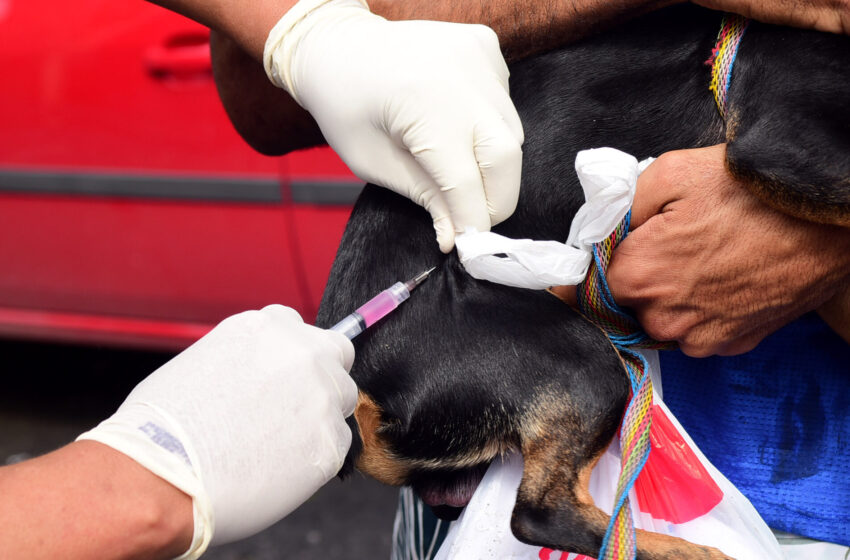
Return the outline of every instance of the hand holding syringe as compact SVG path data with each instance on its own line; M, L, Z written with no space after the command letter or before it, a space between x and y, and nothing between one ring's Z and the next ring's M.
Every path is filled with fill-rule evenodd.
M382 291L355 311L329 329L340 333L353 340L353 338L397 308L399 304L408 299L412 291L427 278L434 268L432 268L405 282L397 282L387 289Z

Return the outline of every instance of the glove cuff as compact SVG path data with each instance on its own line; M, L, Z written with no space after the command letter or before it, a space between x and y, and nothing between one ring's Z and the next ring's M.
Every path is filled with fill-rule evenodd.
M263 66L268 77L273 84L289 93L298 104L303 106L294 89L291 70L293 56L298 45L306 30L302 30L303 25L300 25L325 4L331 3L343 6L359 6L369 12L369 7L365 0L300 0L289 10L282 17L271 30L265 43L263 55Z
M176 560L192 560L201 556L207 549L213 536L214 522L211 504L195 467L198 463L193 450L183 445L189 441L178 424L166 411L149 404L133 403L122 405L114 415L91 430L80 435L75 440L90 440L102 443L128 456L156 475L192 497L194 526L193 538L188 550Z

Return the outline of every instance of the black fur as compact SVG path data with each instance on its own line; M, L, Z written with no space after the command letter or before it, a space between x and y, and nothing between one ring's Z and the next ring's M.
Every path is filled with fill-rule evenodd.
M736 60L734 80L729 93L730 125L727 131L727 160L734 173L750 181L752 190L766 202L784 212L812 221L850 226L850 41L848 37L800 30L794 30L754 23L749 26L744 38L742 55Z
M575 484L615 434L629 392L620 359L602 332L548 293L510 288L473 279L461 268L456 253L440 254L429 215L410 201L370 184L357 202L340 246L319 313L319 326L329 326L393 282L438 267L402 308L356 339L357 359L351 373L359 386L382 410L380 431L395 457L419 465L406 474L406 483L416 486L452 482L446 464L495 440L525 453L526 467L512 526L519 539L594 556L606 521L576 498ZM516 214L493 230L510 237L566 240L572 217L584 199L573 168L577 150L610 145L642 158L671 150L711 145L724 141L724 125L708 89L711 69L705 65L719 28L720 14L689 6L679 6L651 14L599 37L512 65L511 92L525 127L522 189ZM753 24L745 37L732 88L747 87L753 95L780 86L781 79L767 80L759 70L773 56L773 36L811 38L811 34L786 29L770 30ZM754 174L765 133L746 119L756 98L736 94L730 102L737 112L736 165ZM639 545L640 557L722 557L704 549L682 550L666 542ZM363 446L355 425L353 446L344 470L350 471ZM773 110L761 109L759 123L784 108L774 103ZM545 434L529 429L531 421L545 421ZM847 141L847 120L835 125ZM785 145L770 154L784 154ZM482 469L489 457L472 469Z

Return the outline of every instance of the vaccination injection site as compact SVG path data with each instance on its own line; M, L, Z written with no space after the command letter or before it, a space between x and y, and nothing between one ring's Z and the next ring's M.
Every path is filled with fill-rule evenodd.
M372 560L850 560L850 105L850 23L850 4L818 0L803 5L744 0L459 2L455 0L82 0L78 2L0 0L0 64L6 71L0 97L0 560Z

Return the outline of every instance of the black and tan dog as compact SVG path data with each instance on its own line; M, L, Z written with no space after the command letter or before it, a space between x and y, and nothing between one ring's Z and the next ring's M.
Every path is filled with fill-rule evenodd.
M401 310L356 340L357 358L352 374L362 392L352 425L356 437L345 469L356 468L390 485L411 485L429 505L464 506L491 460L508 449L521 450L526 464L511 524L515 536L529 543L591 555L597 554L609 519L594 504L588 492L589 473L617 430L630 391L621 361L605 334L547 293L514 289L472 279L462 268L455 253L444 255L438 251L429 215L414 203L370 184L356 204L336 258L320 312L319 325L329 326L397 279L438 267ZM777 208L808 219L850 226L850 38L751 24L744 38L729 95L729 125L725 127L707 87L710 69L703 64L712 51L721 14L683 5L652 14L606 34L514 65L511 69L511 92L526 129L522 190L516 214L494 230L511 238L566 240L572 216L584 200L573 167L577 149L611 145L641 158L673 150L728 142L728 168L749 180L755 192ZM721 552L668 537L638 532L638 558L725 558Z

